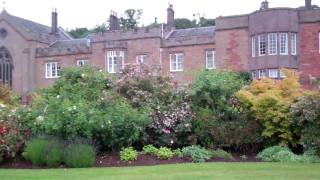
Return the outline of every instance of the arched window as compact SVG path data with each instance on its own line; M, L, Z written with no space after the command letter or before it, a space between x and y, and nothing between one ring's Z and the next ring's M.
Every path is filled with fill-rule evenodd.
M12 75L13 65L11 56L8 50L4 47L0 47L0 84L8 86L11 88L12 86Z

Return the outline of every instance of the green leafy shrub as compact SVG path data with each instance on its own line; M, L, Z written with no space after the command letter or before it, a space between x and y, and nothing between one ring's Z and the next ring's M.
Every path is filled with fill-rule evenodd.
M261 159L262 161L273 162L277 162L278 160L275 155L280 152L290 152L290 151L287 147L277 146L272 146L274 147L270 147L265 149L257 155L257 158Z
M180 148L176 148L178 149L175 149L172 151L174 155L175 156L180 158L183 157L182 150Z
M158 148L154 147L154 146L149 144L149 145L144 146L143 148L143 152L146 154L152 155L156 155L158 151Z
M311 150L306 151L303 155L297 155L291 152L290 149L289 149L285 147L275 146L273 147L267 148L257 155L258 158L264 161L275 162L294 162L313 163L320 162L320 160L319 156L316 155L315 151Z
M214 148L231 147L238 148L245 145L249 145L259 143L261 142L260 128L259 125L248 120L249 118L240 112L241 108L236 108L237 102L234 97L234 93L235 93L248 83L247 76L241 75L237 73L218 70L220 71L205 71L201 72L192 85L189 91L189 94L192 101L192 110L196 113L197 117L192 123L192 129L194 136L194 138L199 145L209 148Z
M123 161L132 161L137 160L138 153L137 152L134 148L133 150L133 147L128 147L130 148L123 148L120 152L120 160Z
M320 95L317 91L317 93L307 94L301 97L298 102L294 103L291 107L291 112L292 118L294 121L297 127L301 127L301 133L300 131L301 137L301 142L305 147L308 150L316 151L315 152L319 157L320 155L320 130L319 132L320 126Z
M212 152L198 146L187 146L189 147L184 147L182 150L183 157L191 157L193 162L195 162L199 163L204 162L212 158Z
M65 153L65 162L67 166L73 168L77 168L90 167L94 165L95 161L96 154L95 153L95 148L92 146L88 144L82 143L80 143L76 142L78 143L73 143L68 146Z
M23 154L24 158L31 161L34 165L47 165L50 167L55 167L59 165L63 162L64 151L64 147L62 143L58 140L54 138L38 137L40 138L35 138L27 142L25 150Z
M3 155L1 151L0 154L0 164L3 160Z
M170 148L164 147L160 147L156 154L158 159L166 160L167 159L171 159L174 155L174 154Z
M163 76L160 69L156 67L149 68L146 66L127 66L121 74L119 79L115 84L115 89L133 105L133 107L137 108L145 112L149 115L149 120L143 131L143 137L142 139L143 143L149 143L158 146L182 146L190 144L191 128L191 122L194 118L194 113L191 111L190 100L184 89L177 90L177 86L174 85L171 78L167 76Z
M47 144L45 154L45 163L50 167L56 167L60 165L63 161L64 155L64 147L62 143L58 140L53 140L49 141L49 144Z
M225 160L233 160L233 158L231 154L221 149L217 149L219 150L212 151L212 157L215 158L221 158Z
M33 165L45 165L46 163L46 151L48 146L50 142L45 138L41 137L42 138L36 138L31 140L26 143L26 147L25 150L23 154L24 158L31 161Z

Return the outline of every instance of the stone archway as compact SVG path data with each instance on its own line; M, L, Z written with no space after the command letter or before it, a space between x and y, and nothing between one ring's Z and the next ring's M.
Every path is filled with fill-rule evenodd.
M3 85L10 86L8 87L12 88L12 77L13 65L12 58L8 50L4 47L0 47L0 84Z

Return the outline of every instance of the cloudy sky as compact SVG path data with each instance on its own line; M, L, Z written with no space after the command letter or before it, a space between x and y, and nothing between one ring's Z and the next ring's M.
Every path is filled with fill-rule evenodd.
M149 24L153 22L155 17L158 17L158 22L162 22L166 21L166 10L169 2L173 4L176 14L175 18L180 18L185 17L191 19L193 18L193 14L199 14L208 18L214 18L218 16L224 16L249 13L258 9L262 0L111 0L113 1L107 0L5 0L5 4L1 3L1 10L5 5L5 8L10 14L21 17L44 24L49 25L51 24L51 11L53 7L56 8L59 14L59 26L60 26L66 29L71 29L77 27L89 27L89 28L107 21L109 15L111 10L117 11L119 17L125 10L130 8L139 9L143 9L143 16L141 20L141 24ZM304 5L304 0L269 0L270 7L298 7ZM313 4L316 4L320 6L320 0L313 0Z

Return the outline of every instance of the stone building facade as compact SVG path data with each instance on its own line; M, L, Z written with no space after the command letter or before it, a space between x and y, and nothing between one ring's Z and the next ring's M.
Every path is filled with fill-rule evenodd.
M171 5L167 10L167 24L150 27L144 27L128 31L119 30L118 18L113 12L110 16L110 26L107 32L94 33L83 39L74 39L58 26L57 12L52 12L52 26L49 27L8 14L4 9L0 15L0 77L1 83L7 84L18 94L27 94L38 88L49 86L59 75L60 70L66 67L88 64L94 65L110 73L118 73L127 64L138 64L142 63L151 66L160 66L163 74L174 76L174 80L182 84L192 82L192 73L204 69L225 69L235 71L251 71L254 78L269 77L278 79L283 77L281 68L295 69L301 73L301 81L305 87L310 87L310 79L320 77L320 8L311 4L311 0L305 0L305 6L297 8L268 8L268 1L263 1L260 9L250 14L220 17L216 17L216 26L185 29L180 30L174 28L174 11Z

